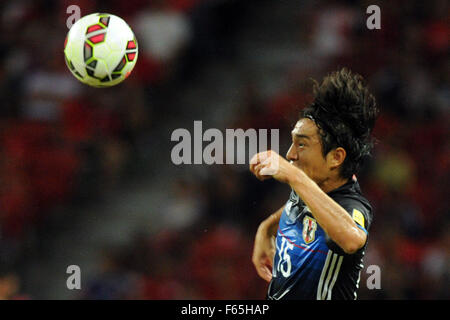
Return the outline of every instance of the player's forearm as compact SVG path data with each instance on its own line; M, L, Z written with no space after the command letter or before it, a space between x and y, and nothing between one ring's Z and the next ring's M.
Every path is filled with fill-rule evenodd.
M289 183L295 191L307 205L317 222L334 242L338 244L346 253L353 253L362 246L365 241L361 236L361 234L353 220L344 208L343 208L323 191L318 185L305 174L302 170L298 169L297 174L293 177Z

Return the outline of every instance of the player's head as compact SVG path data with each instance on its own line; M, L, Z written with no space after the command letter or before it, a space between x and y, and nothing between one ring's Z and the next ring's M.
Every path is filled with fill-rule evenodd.
M314 88L314 102L301 112L300 118L292 132L293 142L286 157L295 165L301 168L315 181L319 184L330 178L349 178L359 170L364 158L369 155L373 145L371 134L378 112L375 99L364 83L362 77L344 68L326 76L320 84L315 81Z

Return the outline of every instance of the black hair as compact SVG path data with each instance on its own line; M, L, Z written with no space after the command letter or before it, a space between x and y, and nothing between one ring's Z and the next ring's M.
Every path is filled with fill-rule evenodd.
M326 76L320 84L315 80L313 89L314 97L313 103L301 111L301 118L309 118L315 122L319 129L319 133L321 138L322 150L324 157L332 150L342 146L346 151L346 157L341 167L341 177L348 178L358 172L365 157L370 156L374 141L371 134L379 111L376 106L376 101L374 97L369 91L361 75L352 73L349 69L344 68Z

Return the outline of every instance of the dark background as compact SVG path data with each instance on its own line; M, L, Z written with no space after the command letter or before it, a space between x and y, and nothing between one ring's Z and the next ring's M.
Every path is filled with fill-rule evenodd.
M253 128L280 129L280 153L285 154L290 142L290 131L301 108L311 100L312 78L318 79L344 65L365 77L382 111L373 135L378 139L374 154L358 177L364 193L375 209L358 299L449 299L449 290L449 121L449 6L447 1L360 1L176 0L166 1L120 0L114 1L2 1L0 12L0 299L263 299L268 285L256 275L251 262L253 239L259 222L286 202L290 188L273 181L260 182L249 173L246 165L174 165L170 160L171 134L177 127L193 131L193 120L203 120L203 128ZM139 44L139 57L133 73L124 83L112 88L98 89L79 84L64 64L63 45L68 29L66 7L77 3L83 16L95 12L113 13L125 19L134 30ZM366 8L375 3L381 8L381 30L366 29ZM82 290L67 290L67 266L78 265L82 271ZM368 265L381 267L381 289L369 290L366 284Z

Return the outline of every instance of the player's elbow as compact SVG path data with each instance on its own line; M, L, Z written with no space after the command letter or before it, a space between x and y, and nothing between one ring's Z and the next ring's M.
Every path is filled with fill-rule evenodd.
M347 254L352 254L356 253L359 249L359 247L351 243L342 247L343 251Z
M357 233L352 235L353 236L348 237L347 241L345 241L341 247L346 254L353 254L355 253L365 245L366 239L366 235L365 233L363 234L359 232L355 232Z

